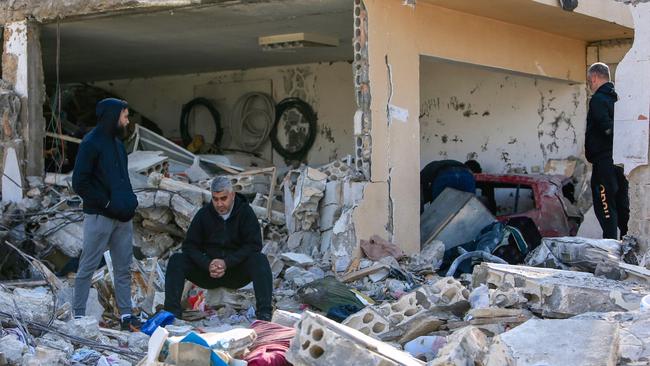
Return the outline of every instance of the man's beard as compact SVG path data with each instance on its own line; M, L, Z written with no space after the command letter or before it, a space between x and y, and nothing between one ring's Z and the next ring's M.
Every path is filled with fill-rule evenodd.
M124 139L126 136L127 131L126 126L124 126L118 125L115 132L116 132L116 137L121 138L119 139Z

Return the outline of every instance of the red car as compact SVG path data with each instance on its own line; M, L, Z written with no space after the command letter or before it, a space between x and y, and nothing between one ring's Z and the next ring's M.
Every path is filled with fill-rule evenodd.
M573 204L573 184L569 177L558 175L527 175L505 174L475 174L476 181L477 195L499 221L504 222L513 217L528 217L533 220L542 237L575 236L583 216Z

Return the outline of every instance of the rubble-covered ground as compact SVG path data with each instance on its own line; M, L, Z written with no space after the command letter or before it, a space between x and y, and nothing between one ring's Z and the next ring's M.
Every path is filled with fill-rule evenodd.
M433 239L417 255L407 256L396 245L380 237L356 238L350 214L362 197L364 183L356 180L349 157L318 168L304 167L278 175L274 167L228 173L237 191L248 196L260 221L268 259L274 276L274 322L255 322L253 284L238 290L217 289L207 290L187 284L184 297L185 319L176 319L173 324L157 328L153 334L120 332L115 304L109 253L94 276L86 317L73 319L70 307L76 261L82 246L82 201L69 188L69 176L48 174L44 180L30 177L27 196L21 203L2 204L0 223L3 255L0 265L0 365L131 365L178 364L331 365L650 365L650 298L642 299L650 293L650 275L632 237L621 241L574 238L547 238L520 264L476 263L472 272L453 279L439 270L446 244ZM193 174L177 175L166 172L164 156L141 153L130 156L131 178L139 204L135 222L132 302L143 321L157 314L164 300L164 276L169 255L179 249L194 212L210 201L209 174L195 170Z

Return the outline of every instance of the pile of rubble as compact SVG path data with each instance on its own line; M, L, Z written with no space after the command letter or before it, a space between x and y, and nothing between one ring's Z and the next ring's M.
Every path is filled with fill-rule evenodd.
M357 241L351 214L362 198L365 183L357 180L350 157L318 168L304 167L279 174L276 168L242 168L211 157L208 164L221 170L213 174L201 158L171 149L165 152L135 151L128 157L131 179L139 204L135 219L132 303L143 320L158 314L164 299L164 276L169 255L178 250L196 210L210 202L209 181L215 174L228 175L236 191L249 197L262 228L266 254L274 276L275 311L272 322L254 321L254 295L252 284L236 291L224 289L206 290L187 284L183 297L184 317L145 334L114 331L118 318L115 302L109 252L94 277L86 317L73 320L70 306L76 258L80 255L83 235L81 201L70 189L70 175L48 174L45 179L29 178L29 190L22 201L1 206L0 235L6 255L0 267L0 365L36 364L63 365L195 364L200 365L280 364L309 365L564 365L641 365L650 363L650 297L650 273L636 253L633 237L620 241L576 238L544 238L521 265L482 262L458 278L441 276L440 267L450 249L440 240L428 239L418 255L407 256L397 245L377 236ZM182 174L178 173L179 160L184 159ZM279 363L262 363L274 356Z

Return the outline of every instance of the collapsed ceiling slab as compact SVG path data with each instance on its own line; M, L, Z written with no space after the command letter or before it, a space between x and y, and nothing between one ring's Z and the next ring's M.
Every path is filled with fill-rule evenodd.
M282 65L350 60L353 56L351 42L353 26L352 2L347 0L318 1L290 0L265 2L239 2L228 5L219 4L170 10L87 19L60 23L60 78L62 82L93 81L224 70L233 70ZM339 40L338 47L313 47L265 52L258 43L259 37L298 32L315 33ZM57 23L43 25L42 44L46 78L50 81L55 77L56 67Z

